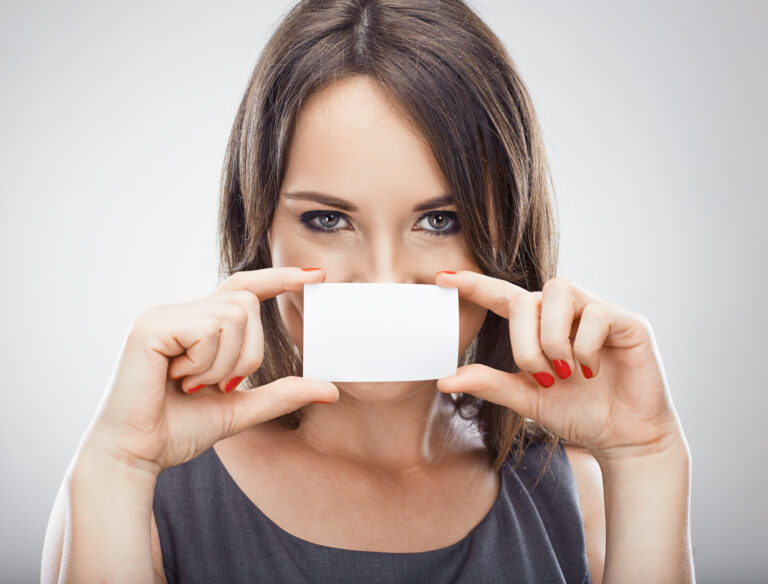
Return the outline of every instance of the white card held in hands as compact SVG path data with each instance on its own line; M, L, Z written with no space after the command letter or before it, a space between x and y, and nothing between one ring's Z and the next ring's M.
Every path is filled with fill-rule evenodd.
M425 284L381 283L320 283L303 285L303 377L327 381L352 382L380 382L436 379L456 374L459 348L459 309L457 289Z

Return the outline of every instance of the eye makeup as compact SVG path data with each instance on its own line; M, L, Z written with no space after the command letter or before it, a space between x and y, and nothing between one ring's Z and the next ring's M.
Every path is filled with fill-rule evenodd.
M308 229L321 235L333 235L339 233L342 229L338 228L334 228L336 223L331 227L326 228L313 221L317 218L323 219L331 216L347 220L347 216L343 213L331 210L324 211L320 210L314 210L303 213L299 218L300 222ZM417 224L423 220L433 217L447 217L453 222L450 228L437 230L429 229L422 229L427 235L434 237L441 237L453 234L458 233L460 229L457 218L457 213L453 211L443 210L437 210L426 213L419 218Z

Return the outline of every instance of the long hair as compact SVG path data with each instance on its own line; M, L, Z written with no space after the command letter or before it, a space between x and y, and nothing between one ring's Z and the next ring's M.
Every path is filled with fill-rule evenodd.
M220 274L227 276L237 271L261 269L272 266L267 234L276 206L285 168L287 150L297 117L306 98L333 82L352 75L370 76L401 104L430 147L453 193L465 243L484 274L513 283L530 291L538 291L556 272L558 240L553 201L554 192L534 107L512 61L500 40L471 8L460 0L303 0L292 7L281 20L256 62L232 128L223 165L219 214ZM476 423L495 470L499 470L510 453L519 465L524 448L532 442L545 443L549 454L542 475L561 439L546 428L508 408L461 393L454 402L459 415ZM263 365L247 379L252 388L286 376L301 375L301 360L288 337L274 297L260 304L265 343ZM480 363L504 371L519 372L511 351L508 322L489 310L479 333L456 364ZM287 428L296 429L301 421L301 408L276 419Z

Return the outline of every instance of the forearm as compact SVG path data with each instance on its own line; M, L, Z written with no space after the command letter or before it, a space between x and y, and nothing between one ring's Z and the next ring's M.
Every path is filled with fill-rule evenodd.
M150 532L152 505L156 475L147 470L125 464L100 449L84 446L78 454L75 463L66 479L67 495L66 527L59 578L59 582L127 582L145 583L154 581Z
M603 584L638 582L692 583L694 578L689 522L691 458L684 437L680 435L661 451L640 457L611 459L598 459L603 475L606 516L606 553Z

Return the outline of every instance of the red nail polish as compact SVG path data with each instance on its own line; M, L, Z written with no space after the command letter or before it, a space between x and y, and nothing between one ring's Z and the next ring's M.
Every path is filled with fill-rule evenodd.
M563 360L553 360L552 362L556 372L558 376L562 379L568 378L571 374L571 370L567 362Z
M244 377L240 376L236 377L231 378L225 387L224 392L228 393L234 390L237 385L242 381Z
M593 377L593 373L589 367L581 363L581 367L584 377L588 379L592 377Z
M554 377L550 374L546 372L540 372L532 374L539 384L546 388L551 387L554 383Z
M322 268L304 268L301 270L306 271L320 270Z
M454 271L445 270L435 273L437 274L444 273L448 274L452 274L454 275L457 273Z
M197 386L189 389L188 392L188 393L192 393L201 389L205 387L205 384L201 384Z
M328 404L332 402L320 401L313 401L310 403L319 403Z

